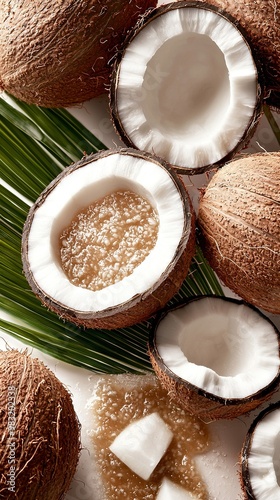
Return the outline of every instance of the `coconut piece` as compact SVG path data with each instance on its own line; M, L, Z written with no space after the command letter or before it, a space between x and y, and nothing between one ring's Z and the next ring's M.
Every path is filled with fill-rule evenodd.
M176 170L182 173L201 173L215 164L219 164L230 158L248 142L258 122L260 114L261 84L261 74L250 48L237 24L223 12L203 2L187 2L183 1L161 6L148 14L143 21L130 37L114 68L110 93L112 116L115 127L125 144L146 151L153 152L172 164Z
M276 499L280 497L280 401L267 407L257 416L250 427L245 439L241 454L242 468L242 483L245 497L252 500Z
M177 484L171 481L167 478L164 478L160 487L159 491L157 495L156 500L194 500L198 498Z
M62 107L80 103L105 92L111 71L109 62L120 48L126 35L146 9L156 5L156 0L112 0L77 2L72 0L31 2L27 0L1 0L0 23L2 29L0 39L0 88L27 102L50 107Z
M135 375L128 373L117 375L104 375L96 381L92 395L87 403L88 436L91 440L98 470L104 485L104 499L122 500L126 498L136 499L155 498L158 490L164 477L168 477L199 498L208 498L207 486L198 468L196 461L197 456L208 452L212 441L209 427L196 417L191 415L183 409L171 401L167 393L161 386L154 373L148 372L141 375ZM143 480L113 454L109 448L115 438L131 423L156 411L173 433L173 439L165 454L148 481Z
M173 434L158 413L154 412L142 418L131 423L118 435L110 446L110 450L135 473L145 480L148 480L154 470L164 455L172 440Z
M47 307L66 319L87 327L114 328L126 326L148 318L167 303L181 285L186 276L195 248L194 215L187 192L183 183L173 170L162 161L150 155L127 149L117 149L88 156L66 169L47 187L30 210L23 232L22 245L23 268L27 279L33 291ZM159 229L155 245L143 262L134 269L132 273L114 284L95 291L72 284L62 269L58 245L60 236L64 228L68 226L76 213L94 201L119 189L128 189L143 196L156 209L159 219Z
M255 308L240 301L223 297L205 296L196 298L159 314L149 340L149 353L153 367L162 384L168 391L171 398L194 414L207 421L223 418L232 418L252 410L269 398L280 384L280 333L271 322Z
M262 309L276 314L280 314L280 227L279 223L280 209L279 187L280 183L280 152L273 152L248 155L231 162L216 172L206 189L200 201L198 216L198 223L201 233L200 241L203 252L223 283L243 299Z
M279 17L280 7L279 0L258 0L258 2L251 0L210 0L210 3L217 7L226 11L234 17L246 32L246 37L252 47L258 59L262 62L267 90L267 101L272 107L280 108L280 99L279 95L280 89L280 21Z
M26 351L9 350L0 352L0 374L1 384L0 403L1 425L0 456L0 496L5 498L55 500L61 500L69 488L76 469L80 452L80 426L74 410L70 393L50 370L39 360L28 355Z

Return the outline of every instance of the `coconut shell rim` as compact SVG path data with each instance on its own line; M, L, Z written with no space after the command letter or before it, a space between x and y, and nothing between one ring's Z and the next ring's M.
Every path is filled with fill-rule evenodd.
M252 401L256 401L272 394L277 390L280 384L280 332L274 323L257 308L251 304L243 300L229 297L208 294L206 295L199 295L186 300L183 300L175 305L168 305L157 314L151 327L149 334L148 345L149 347L148 352L150 357L152 356L162 372L168 377L174 380L176 384L186 387L191 392L203 397L210 401L215 402L221 406L228 407L229 405L233 407L242 404L242 405ZM216 395L197 386L175 374L164 362L158 351L155 340L156 336L156 331L160 322L168 313L176 310L188 305L190 303L200 300L204 298L212 298L222 300L240 305L244 305L256 312L272 326L278 338L279 367L277 375L266 386L254 393L242 398L226 398Z
M225 163L229 161L248 144L254 133L262 115L262 104L266 96L266 90L262 64L257 56L255 49L249 42L247 38L247 32L233 16L224 10L206 2L205 3L198 0L177 0L179 1L161 5L145 13L132 31L128 35L123 44L122 50L115 56L115 60L112 67L112 71L110 79L111 83L109 91L109 106L113 125L117 134L126 146L134 149L139 150L125 130L119 115L117 101L117 93L121 62L129 45L148 24L158 17L165 14L171 10L183 8L198 8L212 11L219 15L235 26L240 33L252 56L256 70L256 101L254 111L248 124L242 136L232 150L230 151L218 161L197 168L185 166L176 165L164 159L179 174L192 175L201 174L220 167Z
M173 168L161 158L148 152L144 152L130 148L117 147L113 149L104 150L84 156L83 158L65 168L62 172L58 174L41 193L30 209L23 228L22 235L21 255L22 259L23 271L29 285L34 293L43 303L48 308L54 310L62 316L79 320L84 321L113 317L116 314L129 310L134 306L148 297L163 283L174 268L186 249L192 237L192 232L195 216L189 196L184 186L183 181ZM77 310L70 308L46 294L39 284L35 280L33 274L30 269L28 258L28 239L29 233L36 210L43 204L48 195L64 177L70 174L77 169L82 167L92 162L115 154L123 154L146 159L158 165L166 170L176 187L182 201L182 205L186 208L185 212L183 232L177 246L177 249L170 263L157 281L155 281L154 285L143 292L133 296L127 301L115 306L109 307L100 311L89 311Z
M245 437L240 455L241 459L241 475L242 485L243 489L246 494L248 499L253 500L257 500L253 492L250 477L248 460L251 450L252 441L254 433L259 423L269 414L276 410L280 409L280 400L270 404L258 413L259 414L255 417L248 430Z

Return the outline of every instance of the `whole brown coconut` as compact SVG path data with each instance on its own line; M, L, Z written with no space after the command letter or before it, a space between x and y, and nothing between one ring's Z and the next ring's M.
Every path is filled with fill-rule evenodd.
M198 223L201 234L201 243L204 254L224 284L248 302L265 310L276 314L280 314L280 226L279 222L280 208L280 152L249 155L231 162L215 173L200 201L198 216Z
M120 48L121 44L127 33L134 26L140 15L144 13L148 7L155 7L156 0L113 0L77 2L70 0L55 0L35 2L28 0L0 0L0 23L1 27L0 44L0 88L29 103L50 107L61 107L78 104L86 100L104 93L110 74L109 62Z
M0 351L0 377L1 381L0 408L1 439L0 444L0 497L5 499L30 500L57 500L62 499L69 488L76 469L80 451L80 426L74 411L70 394L54 374L40 361L23 352L15 350Z
M226 11L234 17L240 24L246 32L247 40L254 49L257 57L263 65L264 75L268 92L268 97L267 102L273 107L280 108L280 100L279 96L280 88L280 0L209 0L210 3Z

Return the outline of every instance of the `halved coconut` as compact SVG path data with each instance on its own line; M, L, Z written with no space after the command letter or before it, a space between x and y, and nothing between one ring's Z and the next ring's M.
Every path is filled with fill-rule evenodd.
M254 500L276 499L280 498L280 400L264 409L254 420L247 434L242 450L241 458L242 462L242 483L245 496L249 499Z
M150 155L127 149L116 149L89 156L64 170L43 192L30 211L23 231L22 246L23 269L31 288L46 306L64 318L85 327L116 328L126 326L145 319L164 306L179 288L187 274L191 259L194 253L195 240L194 229L194 216L184 184L172 169L162 161ZM60 236L78 213L97 200L101 200L119 190L128 190L137 194L147 200L157 213L159 222L158 231L155 244L146 257L132 272L114 283L95 290L73 284L62 268L61 255L59 249ZM101 237L105 255L112 250ZM99 233L91 238L101 238ZM105 267L104 274L109 273ZM146 244L143 236L143 247ZM111 239L114 231L112 226ZM136 223L141 227L141 221Z
M233 418L257 407L275 391L280 382L280 338L278 330L269 320L256 309L244 302L228 298L212 296L205 296L196 298L159 314L149 340L149 352L152 364L162 384L169 392L170 397L194 414L207 421L223 418Z
M190 2L183 1L165 5L153 10L135 30L115 66L112 78L111 93L112 116L116 129L126 144L145 151L153 152L173 165L176 170L182 173L200 173L215 164L219 164L230 158L247 143L252 134L259 119L262 93L260 72L251 50L238 25L229 15L203 2Z

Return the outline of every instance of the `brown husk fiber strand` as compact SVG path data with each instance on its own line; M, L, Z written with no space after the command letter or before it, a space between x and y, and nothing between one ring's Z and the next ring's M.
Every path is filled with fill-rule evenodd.
M243 398L224 398L208 392L177 376L164 362L158 351L157 344L156 331L159 323L169 311L174 311L178 308L182 307L182 305L167 308L160 313L158 315L149 336L149 346L148 351L152 366L163 388L167 390L170 397L174 402L184 408L192 414L197 416L206 423L222 419L227 419L229 420L250 412L271 398L275 391L279 388L280 380L280 366L276 376L266 387L253 394ZM278 355L280 360L280 336L278 330L274 327L278 337ZM232 299L221 297L218 299L241 303L243 302ZM191 300L199 300L199 296Z
M69 488L76 469L80 452L80 426L74 410L70 393L50 370L39 360L30 356L26 351L22 352L14 349L0 352L0 378L1 382L0 403L1 429L0 452L0 497L5 499L28 500L61 500ZM9 491L7 483L11 466L15 466L15 492ZM13 436L8 425L12 422L15 417L15 428ZM11 449L15 450L15 462L11 462L13 456Z
M22 255L23 269L28 282L33 291L46 307L55 312L62 318L84 327L91 328L97 328L112 329L125 327L147 319L163 307L179 289L187 275L195 249L195 214L187 191L184 183L171 167L162 160L150 154L124 148L117 148L113 150L107 150L85 157L80 161L65 169L43 192L30 210L23 230L22 241ZM55 186L63 177L68 175L73 171L99 159L116 153L146 159L152 161L168 171L177 186L178 194L181 198L185 213L185 223L182 236L172 260L158 280L153 286L142 294L132 296L130 300L126 302L99 312L81 311L71 310L61 303L54 301L52 297L48 297L36 282L30 268L28 257L28 237L33 218L35 213Z
M205 256L224 284L246 301L269 312L280 314L280 216L280 152L274 153L262 153L244 156L229 163L216 172L206 189L200 201L198 216L198 224L200 231L200 242Z
M50 107L63 107L77 104L104 93L109 81L111 60L120 49L124 38L147 8L155 7L156 0L103 0L90 0L83 2L71 0L45 0L38 2L30 0L0 0L0 23L1 27L0 46L0 88L29 103Z
M250 475L248 462L251 451L251 446L254 434L257 429L257 427L267 415L276 410L280 409L280 401L271 404L260 412L254 420L251 425L246 435L242 448L240 456L241 468L241 472L240 476L241 484L245 499L256 500L252 487ZM261 477L261 470L260 475Z
M246 32L246 37L253 48L257 57L263 65L265 80L269 98L268 103L272 106L280 108L279 94L280 90L280 0L208 0L208 2L225 11L232 15L240 24ZM269 94L269 91L276 91L273 93Z

